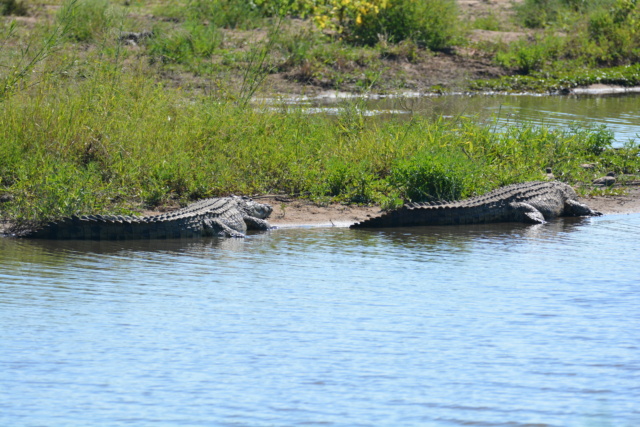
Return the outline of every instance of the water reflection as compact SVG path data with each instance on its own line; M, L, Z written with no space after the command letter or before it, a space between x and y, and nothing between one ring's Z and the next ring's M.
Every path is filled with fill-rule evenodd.
M393 228L377 230L355 230L359 243L365 246L369 244L379 244L381 240L386 245L398 245L408 248L420 248L421 250L436 251L446 248L456 248L461 249L472 246L478 242L488 243L521 242L527 240L556 241L564 239L566 234L578 229L590 223L592 218L580 218L559 218L544 224L532 225L517 223L482 224L454 226L432 226L401 228Z
M68 262L74 262L84 268L90 268L104 258L128 262L132 259L149 262L159 258L178 259L182 256L201 258L217 258L231 256L245 252L265 252L277 250L286 255L296 256L298 252L309 252L315 245L348 251L354 246L360 248L383 246L388 249L396 246L428 252L437 252L450 249L471 250L476 243L499 244L505 241L522 242L526 239L555 241L564 239L567 234L591 222L592 218L560 218L542 225L529 225L517 223L483 224L455 226L433 226L371 230L349 230L345 228L290 228L274 230L266 233L250 233L246 239L222 239L214 238L116 241L66 240L33 240L6 238L0 239L0 260L5 270L12 266L39 265L68 267ZM283 248L282 241L288 243Z

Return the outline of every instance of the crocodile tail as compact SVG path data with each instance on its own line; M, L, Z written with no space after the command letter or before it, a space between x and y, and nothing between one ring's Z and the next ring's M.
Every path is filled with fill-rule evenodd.
M124 235L125 231L132 235L132 226L139 222L138 218L127 216L114 216L91 215L82 217L74 216L68 217L57 221L51 222L42 227L22 235L22 237L38 239L67 240L97 240L113 238L117 238L117 234Z
M41 227L23 234L20 237L39 239L84 239L84 228L83 220L76 216L72 216L56 221L51 222Z
M454 205L406 205L399 209L385 213L377 217L368 219L350 226L351 229L368 228L408 227L413 226L444 225L470 224L484 221L482 209L465 207Z

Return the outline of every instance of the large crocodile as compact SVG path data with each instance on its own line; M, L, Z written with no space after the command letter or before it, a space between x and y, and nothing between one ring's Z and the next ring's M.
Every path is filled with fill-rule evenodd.
M602 214L578 202L576 193L568 184L554 182L529 182L502 187L484 195L453 202L423 203L413 203L352 225L349 228L375 228L421 226L426 225L447 225L510 222L519 222L539 224L560 216L598 216Z
M140 217L136 216L93 215L79 217L74 216L50 223L41 228L23 233L16 233L21 237L47 239L112 240L185 238L205 236L234 237L244 237L247 229L268 230L270 227L266 220L273 210L270 205L258 203L247 197L230 196L232 197L203 199L177 211L160 215Z

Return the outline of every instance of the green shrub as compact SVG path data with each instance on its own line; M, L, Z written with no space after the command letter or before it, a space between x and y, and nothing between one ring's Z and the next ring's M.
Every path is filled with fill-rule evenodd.
M491 31L504 31L503 26L499 19L495 14L492 13L487 16L477 17L472 23L472 28L477 29Z
M640 3L636 0L617 0L611 8L595 11L589 18L586 33L586 40L582 40L586 46L585 51L591 51L597 63L609 65L617 65L636 62L640 59Z
M537 37L533 40L520 40L507 46L506 50L498 51L494 60L503 67L516 70L519 74L530 74L534 71L538 71L542 69L546 63L550 62L558 57L563 41L559 38L552 35Z
M441 50L451 45L458 31L457 5L451 0L397 0L389 3L388 7L382 8L378 14L363 15L360 23L352 21L346 32L347 38L356 42L368 45L374 45L382 38L391 43L396 43L409 39L415 41L418 45L434 50Z
M301 18L305 18L312 15L318 4L324 2L309 0L253 0L252 3L257 10L264 16L289 16Z
M461 156L450 153L445 155L422 153L408 159L399 160L394 166L388 179L391 186L397 189L401 197L406 200L415 202L428 201L456 200L463 197L468 187L468 180L473 176L469 172L475 168L471 161Z
M27 15L28 10L24 2L15 0L0 0L0 15L3 16L11 15L18 16L23 16Z
M586 129L586 133L583 129L582 131L585 135L584 149L587 154L600 155L606 150L611 149L614 138L614 133L604 125L602 125L595 127ZM579 132L576 128L573 132L577 133Z
M165 16L183 21L195 21L220 28L233 28L248 29L257 27L261 25L260 19L263 15L260 9L251 1L237 0L189 0L186 2L178 0L164 2L164 4L157 8L157 13Z
M324 178L325 188L324 194L318 194L321 196L326 195L338 200L351 203L371 203L373 200L373 185L376 180L367 161L365 160L355 163L347 162L340 158L329 159L327 166L326 174Z

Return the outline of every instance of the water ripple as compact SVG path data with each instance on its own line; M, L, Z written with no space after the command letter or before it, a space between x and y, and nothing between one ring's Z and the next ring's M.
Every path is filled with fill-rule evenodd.
M340 229L285 229L243 239L147 242L51 243L0 239L0 387L12 392L0 395L0 425L298 425L319 424L336 426L433 425L634 425L640 418L636 403L640 398L640 338L636 331L640 322L640 268L636 258L639 215L608 216L587 220L561 220L535 227L516 224L367 231Z

